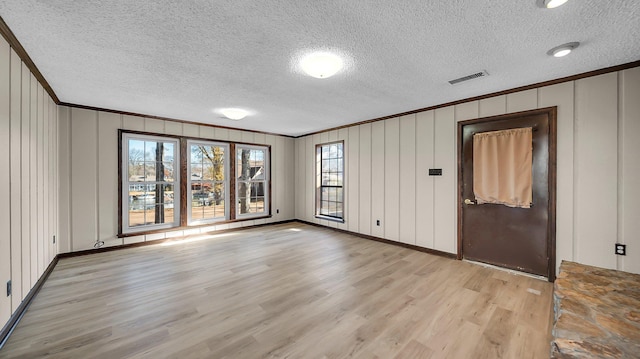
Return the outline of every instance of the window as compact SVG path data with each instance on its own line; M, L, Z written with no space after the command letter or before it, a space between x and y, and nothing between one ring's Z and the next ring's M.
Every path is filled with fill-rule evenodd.
M343 221L344 196L343 192L344 172L344 159L343 142L316 145L316 216L328 219L338 220Z
M244 217L268 214L268 209L269 169L269 163L268 148L261 146L236 145L236 175L237 179L236 184L237 212L237 217Z
M119 130L120 163L119 184L119 206L121 213L118 224L120 237L178 228L267 217L270 213L270 145L237 144L229 142L123 130Z
M177 139L171 138L142 135L125 134L122 141L123 150L122 173L126 174L123 179L122 204L123 209L122 232L130 232L173 227L179 223L179 177L175 160L179 158L179 143Z
M188 204L189 224L207 223L227 219L229 214L227 203L229 187L227 176L228 170L228 144L203 141L188 141L188 148L190 152L190 164L188 168L188 189L187 196L189 200Z

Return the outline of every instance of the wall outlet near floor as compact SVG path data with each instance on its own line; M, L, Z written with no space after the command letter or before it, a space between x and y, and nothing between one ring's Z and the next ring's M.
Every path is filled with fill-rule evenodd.
M276 214L279 214L279 209L276 209Z
M625 256L626 254L626 245L624 244L620 244L616 243L615 246L615 254Z
M57 243L56 242L56 237L57 236L53 235L53 244Z
M12 281L10 280L8 281L7 282L6 287L7 297L11 296L12 292Z
M380 226L380 220L376 220L376 225L379 226Z

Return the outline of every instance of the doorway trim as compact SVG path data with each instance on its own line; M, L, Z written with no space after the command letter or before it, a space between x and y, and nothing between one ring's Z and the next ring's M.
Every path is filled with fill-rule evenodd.
M548 179L549 193L547 239L548 271L547 276L549 282L554 282L556 274L555 272L556 262L556 193L557 171L557 106L549 107L494 116L461 121L457 123L457 161L458 167L457 171L458 177L457 213L458 219L457 227L458 231L457 235L458 239L457 257L458 261L463 259L463 234L462 230L463 218L462 214L463 206L463 187L462 164L462 130L465 125L482 123L534 115L547 114L549 121L549 140L548 149L549 161L548 165L549 175Z

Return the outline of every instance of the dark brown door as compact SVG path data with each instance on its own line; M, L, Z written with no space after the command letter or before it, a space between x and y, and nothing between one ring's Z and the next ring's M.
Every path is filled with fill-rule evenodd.
M459 257L517 270L546 277L553 282L555 274L555 126L555 108L544 109L475 120L459 122L459 142L461 146L459 154ZM473 134L478 133L525 127L532 127L533 154L532 163L532 177L533 204L531 208L513 208L497 204L475 204L473 188Z

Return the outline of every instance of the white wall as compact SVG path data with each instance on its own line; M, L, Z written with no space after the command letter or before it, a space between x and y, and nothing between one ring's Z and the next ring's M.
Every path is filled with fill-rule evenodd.
M4 326L51 262L58 252L58 243L53 244L53 236L57 234L57 199L58 173L57 160L58 142L56 105L16 53L4 39L0 37L0 199L0 293L0 327ZM6 296L5 288L8 280L12 282L12 296Z
M293 138L205 126L97 111L59 106L60 134L60 171L66 175L61 177L60 190L60 234L61 252L72 252L94 248L96 240L104 241L106 246L119 245L246 226L294 219L294 198L291 190L294 186L294 142ZM121 238L117 238L118 222L118 129L124 129L185 136L271 145L272 218L260 219L202 227Z
M626 70L462 104L304 137L296 139L296 217L302 220L451 253L457 252L457 154L456 150L457 122L465 120L539 108L558 106L557 207L556 257L557 267L563 259L604 267L640 273L640 192L640 67ZM326 138L345 140L346 154L345 223L328 222L314 217L313 147L324 142ZM627 257L614 256L615 241L627 244ZM428 177L428 168L443 168L443 177ZM381 227L375 226L376 220L381 220Z

